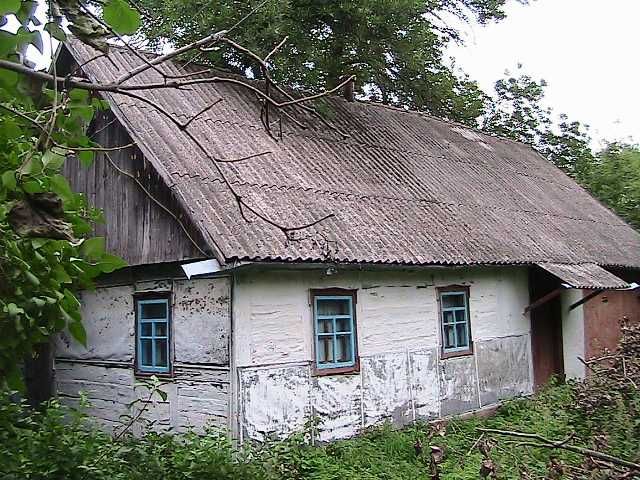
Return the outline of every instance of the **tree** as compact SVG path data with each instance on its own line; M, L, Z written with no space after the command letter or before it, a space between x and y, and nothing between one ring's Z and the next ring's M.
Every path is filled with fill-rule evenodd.
M557 166L573 177L578 178L582 170L594 160L590 145L590 139L587 128L579 122L570 120L564 113L555 118L552 110L544 105L545 89L547 85L544 80L536 80L524 73L516 77L507 72L504 78L495 82L495 95L489 100L486 113L481 120L481 128L487 132L530 144Z
M637 229L640 229L640 146L634 145L612 143L596 155L593 162L589 163L580 173L579 180L591 193L615 211Z
M425 111L435 115L473 125L484 109L485 95L469 77L459 78L445 60L443 51L448 42L460 39L460 33L442 20L453 16L460 20L474 18L481 23L500 20L505 16L503 8L506 0L269 0L243 27L236 37L238 41L252 50L267 55L273 46L285 41L281 48L282 55L268 60L274 66L274 78L285 85L302 88L314 92L333 87L346 75L355 75L357 80L356 91L361 96L388 104ZM184 45L222 25L232 25L245 15L252 2L225 0L204 3L198 0L139 0L145 20L141 30L155 48L169 43L178 46ZM197 57L199 61L212 63L252 77L262 77L259 65L242 51L224 46Z

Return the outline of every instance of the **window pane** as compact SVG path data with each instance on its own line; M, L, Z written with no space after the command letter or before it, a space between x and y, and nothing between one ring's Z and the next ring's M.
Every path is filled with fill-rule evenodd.
M455 314L456 322L460 323L461 322L465 322L466 324L466 311L464 310L457 310L459 311L455 311Z
M457 332L457 347L467 347L470 345L469 344L467 336L467 326L466 322L461 324L457 324L456 326Z
M328 337L318 337L318 363L334 363L333 350L333 335Z
M152 340L148 339L142 339L140 345L141 365L148 366L153 366L152 359Z
M333 322L332 318L327 320L319 320L318 323L318 333L332 333L333 331Z
M148 323L145 322L141 323L141 335L144 336L151 336L152 334L152 323Z
M167 305L165 301L160 302L148 303L139 303L140 311L140 318L145 319L162 319L167 318Z
M155 365L153 366L160 367L168 367L168 355L167 342L164 338L159 340L155 340L156 344L156 349L155 354L156 352Z
M442 301L442 308L461 307L465 306L464 300L465 294L461 292L462 293L443 293L441 297Z
M444 311L443 314L443 321L445 324L449 323L453 323L455 318L454 316L454 312L452 311Z
M167 323L165 322L156 322L154 323L155 327L155 336L167 336Z
M444 333L444 347L445 349L454 348L456 347L455 338L454 326L452 325L445 325L443 335Z
M318 315L350 315L350 298L340 299L329 299L317 298L317 303Z
M345 319L338 319L336 320L336 324L337 332L351 332L351 321L350 317Z
M350 362L353 358L351 350L351 335L338 335L336 338L336 362Z

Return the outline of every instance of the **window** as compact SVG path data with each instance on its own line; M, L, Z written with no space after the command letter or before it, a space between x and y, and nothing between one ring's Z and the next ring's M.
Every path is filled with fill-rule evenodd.
M170 373L170 345L169 298L136 299L137 331L137 368L140 373Z
M317 373L344 373L357 370L357 348L354 311L355 295L349 290L332 290L316 291L313 295L316 369Z
M456 289L443 289L439 291L440 299L441 318L442 328L442 344L444 353L460 354L471 353L472 349L471 335L469 318L468 289L464 288Z

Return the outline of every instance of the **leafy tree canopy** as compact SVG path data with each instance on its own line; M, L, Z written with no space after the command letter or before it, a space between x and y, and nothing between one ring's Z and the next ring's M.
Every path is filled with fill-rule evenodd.
M483 112L485 96L474 81L456 76L442 54L448 41L460 39L460 32L449 25L471 17L482 23L503 19L505 0L270 0L233 32L233 38L251 50L265 55L286 37L287 41L270 60L274 79L287 85L317 91L337 85L341 77L353 74L357 76L357 93L392 105L409 107L470 124ZM225 25L232 25L244 17L258 2L179 0L139 0L144 18L142 31L156 47L166 42L179 46L184 45ZM235 50L222 47L199 59L258 78L261 72L255 61ZM456 20L445 23L444 18Z
M507 71L505 77L495 82L495 92L488 105L485 115L481 118L480 127L487 132L530 144L557 166L573 177L578 178L581 172L593 159L587 127L579 122L570 120L564 113L556 117L551 109L545 106L544 101L546 84L545 80L536 80L525 73L515 77Z
M618 213L637 229L640 229L640 146L616 143L612 143L603 150L580 172L579 181L595 196Z

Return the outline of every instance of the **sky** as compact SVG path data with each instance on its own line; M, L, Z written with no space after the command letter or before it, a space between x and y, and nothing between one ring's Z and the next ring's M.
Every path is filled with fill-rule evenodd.
M476 80L485 91L491 92L495 81L504 75L505 69L516 73L518 62L523 65L521 72L547 80L547 104L556 113L566 113L570 119L589 124L597 147L602 141L622 140L640 142L640 57L639 52L640 0L531 0L530 5L522 5L512 0L507 6L507 19L487 26L471 25L465 27L465 45L451 45L448 53L455 58L456 65Z

